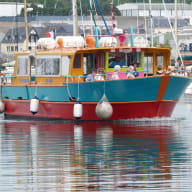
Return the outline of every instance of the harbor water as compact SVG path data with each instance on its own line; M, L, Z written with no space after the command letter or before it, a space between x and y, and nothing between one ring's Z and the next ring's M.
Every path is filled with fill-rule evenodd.
M0 191L5 192L71 192L82 191L84 192L93 191L97 192L102 191L119 191L123 192L127 191L146 192L150 191L177 192L188 192L192 191L192 184L191 180L192 176L192 95L185 95L177 105L171 118L163 118L145 119L133 121L109 122L91 122L75 123L63 121L39 121L17 120L10 120L4 119L0 120Z

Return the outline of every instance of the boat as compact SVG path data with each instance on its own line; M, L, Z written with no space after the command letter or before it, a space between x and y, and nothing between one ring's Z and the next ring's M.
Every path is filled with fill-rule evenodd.
M170 59L170 50L167 48L145 47L127 47L123 45L119 46L117 40L114 44L114 37L109 37L107 43L104 44L101 37L102 47L92 47L84 41L83 37L78 36L76 37L58 37L55 41L56 45L49 49L43 43L43 47L38 44L38 49L19 52L15 54L15 62L13 76L1 76L2 80L1 87L1 101L4 105L3 111L6 117L46 119L86 120L116 120L140 118L165 117L170 117L176 104L179 100L189 83L191 78L181 76L167 75L156 75L156 68L159 64L163 64L164 71L168 68ZM110 79L114 69L110 67L110 59L116 55L120 55L124 62L120 72L121 78L116 80ZM105 71L104 80L98 81L85 81L87 74L89 74L92 68L101 68ZM138 64L137 69L139 77L130 79L126 78L127 68L135 62ZM95 37L90 37L93 41Z
M190 78L166 74L164 75L156 75L157 70L157 66L162 65L165 72L170 64L170 48L164 48L150 47L140 46L136 47L133 40L134 34L130 33L132 45L126 47L126 39L128 35L119 33L110 35L100 36L97 29L96 35L92 35L78 36L76 18L74 13L74 36L59 36L55 39L51 38L42 38L38 40L36 48L33 45L29 51L27 46L25 51L15 53L15 62L13 74L10 76L1 75L1 89L0 112L4 112L5 118L24 118L47 119L59 119L84 121L115 120L121 120L141 118L166 117L170 117L177 103L184 92L190 81ZM112 59L120 57L122 62L119 74L119 79L112 79L114 68L111 64ZM100 80L88 81L84 80L93 68L102 71ZM138 76L135 78L127 78L127 71L131 65L137 65ZM98 79L98 74L96 74L94 79ZM75 0L72 5L76 5ZM27 20L25 17L25 22L27 25ZM76 12L75 6L73 12Z

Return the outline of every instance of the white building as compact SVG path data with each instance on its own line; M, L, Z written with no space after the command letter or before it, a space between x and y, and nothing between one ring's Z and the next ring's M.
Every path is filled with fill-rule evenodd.
M24 3L8 2L0 2L0 17L7 16L15 16L20 14L22 9L23 7L24 9Z
M173 3L166 3L164 8L164 6L163 3L152 3L151 6L151 13L150 11L150 7L149 3L127 3L119 5L117 7L121 13L122 16L142 16L147 17L151 15L154 17L162 17L160 16L167 17L175 17L175 4ZM177 3L177 17L182 18L192 18L192 4Z
M13 16L20 15L21 11L24 7L24 3L14 2L0 2L0 17L9 16ZM38 7L43 7L43 5L39 4L38 3Z

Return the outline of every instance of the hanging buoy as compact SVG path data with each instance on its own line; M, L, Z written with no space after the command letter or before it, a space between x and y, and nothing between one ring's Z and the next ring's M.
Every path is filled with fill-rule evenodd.
M104 95L100 101L98 103L96 107L96 114L99 118L103 119L107 119L107 118L111 117L112 113L113 113L113 109L112 106L108 101L105 95Z
M3 101L1 99L0 102L0 113L3 113L5 109L5 106Z
M78 101L74 104L73 111L73 115L76 119L80 119L82 117L83 111L82 104Z
M30 111L32 114L36 114L38 111L39 105L39 101L38 97L35 96L32 100L31 98L30 105Z

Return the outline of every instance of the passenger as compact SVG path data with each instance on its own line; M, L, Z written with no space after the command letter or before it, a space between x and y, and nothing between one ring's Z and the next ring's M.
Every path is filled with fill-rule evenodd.
M158 65L157 68L158 72L157 70L156 75L163 75L164 74L163 67L162 65Z
M192 77L192 68L190 68L190 71L188 73L188 77Z
M112 75L112 79L115 80L119 79L119 77L120 69L121 69L120 65L115 65L113 74Z
M102 68L98 68L97 71L97 75L96 73L95 79L96 81L100 81L104 80L104 69Z
M169 66L166 72L164 73L167 75L172 75L173 74L173 70L172 66Z
M96 73L97 72L96 69L92 69L91 75L90 73L85 80L86 81L95 81Z
M120 55L116 55L115 57L111 62L109 67L112 68L116 67L115 66L115 65L119 65L120 67L124 66L124 63L121 56Z
M126 77L129 78L135 78L134 73L133 75L134 71L134 67L132 65L130 66L129 66Z
M179 75L178 71L178 67L172 67L172 75Z
M179 75L184 76L188 76L187 71L186 73L186 68L187 67L183 66L181 68L181 72L180 70Z
M133 63L134 70L133 75L136 77L140 76L139 75L139 71L138 73L137 68L138 64L136 62L134 65Z

